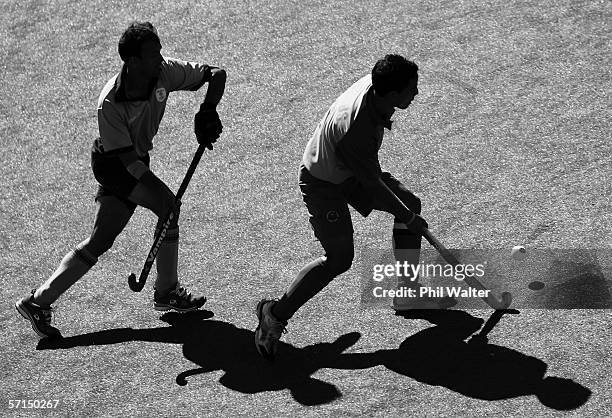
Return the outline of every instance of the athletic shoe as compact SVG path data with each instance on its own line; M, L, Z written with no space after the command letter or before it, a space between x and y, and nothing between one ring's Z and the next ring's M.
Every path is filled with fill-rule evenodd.
M276 354L277 348L277 344L282 334L286 332L287 321L280 321L272 314L271 309L277 301L267 300L264 299L259 302L256 309L256 313L259 320L259 324L255 331L255 345L257 350L261 356L268 360L272 360Z
M32 290L31 294L14 303L17 310L25 319L29 320L34 331L42 338L61 338L61 334L59 330L51 325L52 315L53 308L49 307L41 307L33 302L33 297L35 290Z
M172 309L176 311L183 312L193 311L202 307L206 301L206 297L202 296L194 296L178 283L177 283L176 287L165 295L161 295L155 289L154 298L154 309L160 311L167 311Z

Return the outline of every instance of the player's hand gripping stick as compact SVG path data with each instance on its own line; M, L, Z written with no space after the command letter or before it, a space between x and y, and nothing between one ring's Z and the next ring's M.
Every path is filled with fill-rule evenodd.
M496 297L481 283L476 278L469 276L465 276L465 282L472 288L486 291L487 296L481 298L491 307L497 310L502 309L506 309L510 306L512 299L512 295L508 292L501 293L501 300ZM396 209L395 212L402 214L404 219L409 219L408 226L418 217L411 211L406 206L384 182L380 177L377 181L380 191L385 195L384 198ZM427 227L419 228L422 235L440 254L444 260L454 267L461 263L449 250L445 248L439 240L431 233Z
M146 259L138 280L136 280L136 275L132 272L128 278L128 283L131 290L135 292L140 292L144 287L148 276L158 252L162 241L166 234L168 228L175 215L175 211L170 211L165 217L161 227L155 236L153 243ZM184 194L201 158L206 147L206 144L200 144L194 156L176 195L176 201L179 202Z

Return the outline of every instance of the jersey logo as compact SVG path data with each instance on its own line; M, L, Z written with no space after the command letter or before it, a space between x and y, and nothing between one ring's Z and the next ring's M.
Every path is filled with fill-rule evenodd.
M327 212L326 217L327 221L331 223L334 223L338 221L340 217L339 213L338 212L334 210L331 210Z
M163 102L167 97L167 93L165 89L165 88L162 87L155 90L155 96L158 102Z

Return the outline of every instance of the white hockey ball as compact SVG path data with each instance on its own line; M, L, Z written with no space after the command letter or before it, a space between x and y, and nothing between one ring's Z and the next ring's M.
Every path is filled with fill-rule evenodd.
M518 245L513 247L511 251L511 255L512 259L517 260L522 260L526 258L527 254L527 252L524 246L523 246Z

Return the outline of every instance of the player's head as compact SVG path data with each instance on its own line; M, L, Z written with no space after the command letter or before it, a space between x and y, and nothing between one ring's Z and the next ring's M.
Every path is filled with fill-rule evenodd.
M118 51L121 58L125 63L145 73L150 72L155 73L159 67L163 59L160 52L161 48L161 43L156 28L149 22L132 22L123 33L118 44Z
M372 70L372 81L376 94L384 98L393 106L402 109L407 108L418 93L417 82L418 84L418 68L417 64L399 55L390 54L377 61Z
M118 51L120 56L125 63L132 57L140 57L143 44L147 42L154 42L158 44L161 44L157 31L153 25L149 22L132 22L123 33L118 44Z

